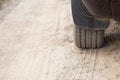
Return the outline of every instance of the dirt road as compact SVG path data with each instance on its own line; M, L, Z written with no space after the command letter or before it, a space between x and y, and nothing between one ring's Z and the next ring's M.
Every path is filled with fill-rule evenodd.
M6 16L3 22L1 23L0 28L0 80L120 80L120 38L119 25L115 25L112 23L108 30L106 32L106 43L104 48L100 49L93 50L93 49L89 50L85 50L79 49L74 45L73 39L73 35L74 25L72 21L70 5L70 0L22 0L14 10Z

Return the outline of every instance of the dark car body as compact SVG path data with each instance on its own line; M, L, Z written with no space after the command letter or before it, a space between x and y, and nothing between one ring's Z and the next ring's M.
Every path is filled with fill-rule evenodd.
M106 29L109 25L109 20L112 19L116 20L116 21L120 22L120 0L74 0L76 1L72 0L72 10L74 21L74 22L76 25L82 27L80 28L95 30L102 30Z
M97 17L106 18L112 18L118 21L120 21L120 0L81 0L82 2L91 14Z

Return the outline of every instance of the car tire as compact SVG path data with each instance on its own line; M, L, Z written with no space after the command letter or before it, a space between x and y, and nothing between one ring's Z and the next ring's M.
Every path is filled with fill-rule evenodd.
M82 48L87 48L88 49L93 48L91 49L97 48L101 48L103 46L104 42L104 30L93 30L83 29L77 26L75 26L75 43L77 47Z

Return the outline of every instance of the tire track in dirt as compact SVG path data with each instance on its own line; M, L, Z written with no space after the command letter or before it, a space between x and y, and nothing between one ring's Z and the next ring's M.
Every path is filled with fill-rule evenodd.
M64 76L57 80L93 80L94 76L95 67L96 67L97 54L97 50L91 50L93 49L89 50L81 50L80 54L81 52L82 54L80 57L78 54L78 58L82 58L79 60L79 62L76 67L76 69L71 69L67 71L66 72L66 73L62 75Z
M71 69L71 71L69 72L69 74L62 79L61 80L67 80L68 76L70 80L73 80L76 79L76 76L78 79L79 75L82 70L82 68L84 67L84 62L86 57L85 51L82 50L80 51L80 54L83 54L81 56L78 54L77 58L79 59L79 63L76 65L76 68L78 68L78 70L77 71L73 69ZM79 58L81 58L80 60ZM82 56L82 57L81 57Z
M82 80L93 80L94 74L94 72L96 64L97 55L96 50L94 50L90 49L92 50L87 50L85 54L86 54L86 56L85 60L84 65L79 76L79 79Z

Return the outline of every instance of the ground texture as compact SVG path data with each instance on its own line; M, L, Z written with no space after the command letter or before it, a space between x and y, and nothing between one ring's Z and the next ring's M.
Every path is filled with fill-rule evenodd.
M86 50L78 49L74 44L73 36L74 26L72 19L71 11L70 0L21 0L21 2L5 17L0 26L0 80L120 80L120 33L120 29L119 25L117 25L113 24L113 20L109 28L106 32L106 40L105 47L104 47L100 49L94 49Z

